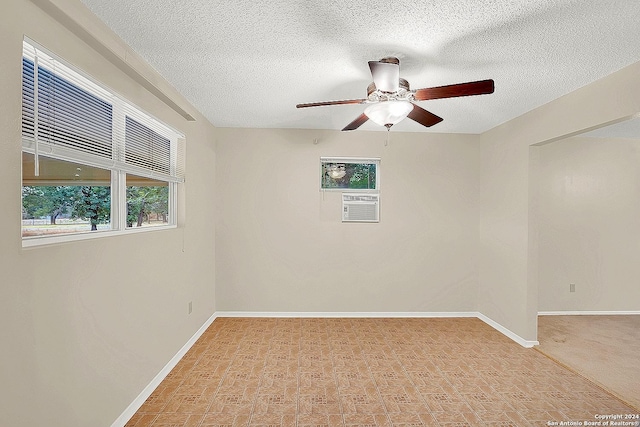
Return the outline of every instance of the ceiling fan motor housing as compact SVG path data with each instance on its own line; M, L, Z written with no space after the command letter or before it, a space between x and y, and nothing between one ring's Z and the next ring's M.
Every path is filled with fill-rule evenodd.
M408 81L402 78L399 78L399 88L398 92L403 91L407 92L410 91L410 86ZM367 96L369 96L374 92L377 90L377 89L374 82L372 82L368 85L367 90ZM379 91L382 93L388 93L390 92L385 92Z
M399 78L399 83L398 90L394 92L385 92L377 89L374 82L370 83L367 88L367 103L372 103L384 101L402 100L413 101L413 92L410 91L410 87L408 81L402 78Z

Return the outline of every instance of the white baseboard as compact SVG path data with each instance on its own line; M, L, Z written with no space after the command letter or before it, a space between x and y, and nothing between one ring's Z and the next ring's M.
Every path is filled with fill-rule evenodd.
M144 389L125 410L112 424L111 427L124 427L129 420L138 410L144 403L152 393L183 357L212 323L216 317L216 313L214 313L187 342L165 366L161 370Z
M477 317L477 312L265 312L231 311L216 311L216 317L257 317L280 318L434 318L457 317Z
M640 315L640 311L541 311L537 314L541 316L554 315Z
M473 317L478 318L522 346L528 348L539 345L539 341L532 341L526 340L503 326L484 315L478 312L255 312L233 311L220 311L216 312L216 317L246 317L297 318L424 318Z
M517 343L526 348L530 348L534 346L539 345L539 341L526 340L518 335L485 315L481 313L477 313L477 317L481 320L500 332Z

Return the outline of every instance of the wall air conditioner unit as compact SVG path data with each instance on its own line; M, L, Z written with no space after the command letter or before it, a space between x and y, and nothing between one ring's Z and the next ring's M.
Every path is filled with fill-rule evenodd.
M364 194L352 193L342 193L342 222L379 222L379 194L374 194L368 193Z

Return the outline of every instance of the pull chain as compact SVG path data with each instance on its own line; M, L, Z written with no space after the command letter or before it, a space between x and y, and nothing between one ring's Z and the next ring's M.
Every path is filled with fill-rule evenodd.
M384 146L388 146L390 134L390 131L392 124L386 124L385 126L387 129L387 134Z

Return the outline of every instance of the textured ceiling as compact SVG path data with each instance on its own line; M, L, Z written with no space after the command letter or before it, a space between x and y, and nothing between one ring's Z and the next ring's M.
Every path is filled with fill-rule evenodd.
M371 78L367 61L393 55L400 59L400 76L408 80L412 89L492 78L496 85L495 94L418 102L421 106L445 119L428 130L408 119L393 127L393 131L415 131L481 133L630 64L640 60L640 0L406 0L395 2L384 0L244 0L230 1L186 0L80 0L172 84L217 127L341 129L364 111L364 105L346 105L296 109L296 103L363 98ZM359 129L382 129L369 121Z

